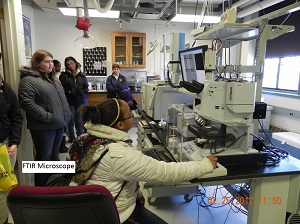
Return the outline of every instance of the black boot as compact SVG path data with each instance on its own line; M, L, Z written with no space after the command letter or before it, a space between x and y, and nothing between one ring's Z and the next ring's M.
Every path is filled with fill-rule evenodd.
M68 151L68 147L65 146L66 142L66 138L67 137L63 136L59 150L59 153L66 153Z

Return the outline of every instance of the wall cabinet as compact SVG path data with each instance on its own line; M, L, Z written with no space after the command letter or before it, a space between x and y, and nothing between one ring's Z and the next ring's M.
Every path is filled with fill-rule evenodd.
M113 32L112 35L112 63L115 63L120 64L121 69L122 68L145 68L146 62L146 34L144 33L137 33L117 32Z

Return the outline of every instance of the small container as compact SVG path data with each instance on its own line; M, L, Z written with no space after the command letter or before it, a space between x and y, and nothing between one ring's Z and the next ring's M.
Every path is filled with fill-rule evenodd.
M106 90L106 83L104 82L102 86L102 89L105 90Z
M97 90L101 90L102 88L101 89L101 84L99 83L97 83Z

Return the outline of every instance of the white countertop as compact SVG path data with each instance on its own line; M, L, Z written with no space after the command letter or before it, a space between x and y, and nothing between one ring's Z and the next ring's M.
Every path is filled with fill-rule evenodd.
M108 92L105 90L89 90L89 93L101 92L105 93L103 92Z

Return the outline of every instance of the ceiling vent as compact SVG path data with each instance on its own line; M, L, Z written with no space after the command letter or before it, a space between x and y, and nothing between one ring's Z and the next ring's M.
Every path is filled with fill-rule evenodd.
M147 13L143 13L138 12L134 13L133 18L138 19L155 20L157 19L158 15L159 14L149 13L151 12ZM145 3L140 3L139 6L143 8L154 9L154 7L153 3L149 2L143 2Z

